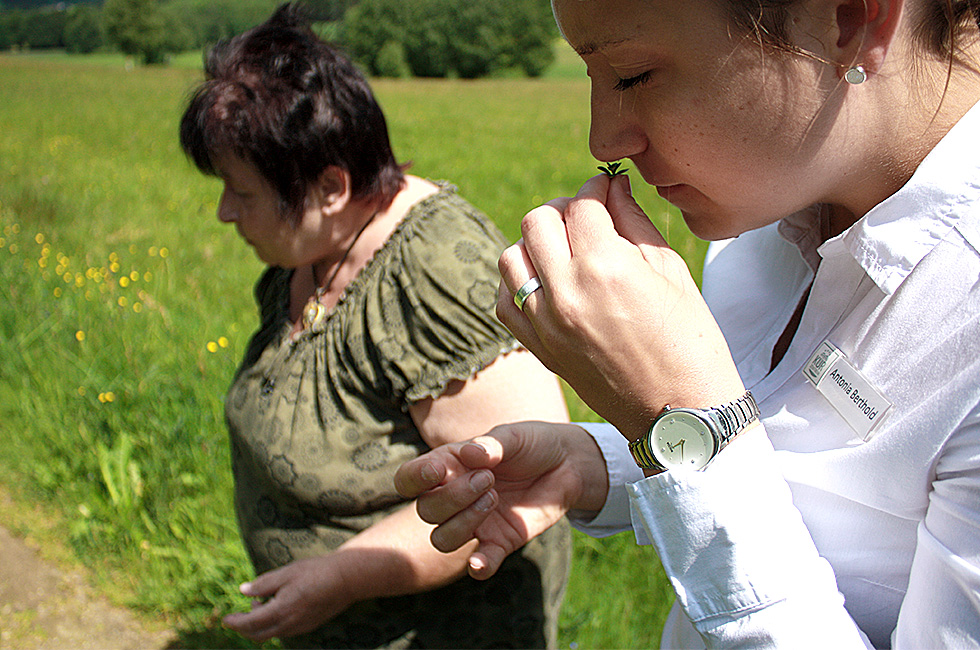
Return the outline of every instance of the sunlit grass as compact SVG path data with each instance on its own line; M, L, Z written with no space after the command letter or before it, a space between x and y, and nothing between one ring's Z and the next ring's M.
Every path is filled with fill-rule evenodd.
M0 480L21 503L39 502L59 516L63 538L76 559L94 569L102 587L133 607L168 618L179 628L184 647L230 647L250 644L219 628L220 614L249 606L237 593L237 585L252 576L235 528L222 399L257 317L250 290L262 267L247 246L214 218L219 185L197 173L177 149L176 126L184 102L199 73L194 66L128 69L118 60L0 55L0 302L0 416L5 453L0 456ZM588 151L588 81L573 72L540 80L436 81L376 81L399 158L414 161L414 174L456 182L464 196L489 214L513 241L524 213L549 198L573 194L597 168ZM565 647L655 647L670 595L652 549L636 547L629 533L601 542L576 537L576 562L562 618L561 644ZM699 274L702 247L651 190L634 178L634 194ZM573 417L586 420L595 416L569 392Z

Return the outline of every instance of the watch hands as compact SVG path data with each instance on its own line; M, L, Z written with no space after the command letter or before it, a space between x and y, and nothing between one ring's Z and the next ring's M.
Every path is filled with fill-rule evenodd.
M682 438L675 444L666 443L672 453L679 445L681 453L681 463L684 459L684 444L686 441L686 439Z

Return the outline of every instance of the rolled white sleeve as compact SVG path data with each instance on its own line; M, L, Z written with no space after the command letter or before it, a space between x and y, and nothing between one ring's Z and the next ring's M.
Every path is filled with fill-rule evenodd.
M775 468L772 447L761 425L741 435L705 472L666 472L629 485L628 489L634 528L643 530L656 547L683 610L708 647L799 648L862 648L871 646L846 611L831 566L818 553L782 476Z

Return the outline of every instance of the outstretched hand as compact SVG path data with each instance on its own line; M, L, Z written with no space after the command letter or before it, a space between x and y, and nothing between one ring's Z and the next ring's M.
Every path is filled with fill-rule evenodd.
M479 542L478 549L469 557L468 572L475 579L486 579L493 575L507 556L547 529L572 508L599 510L604 502L608 487L604 461L592 438L580 426L537 422L524 422L496 427L486 435L467 442L444 445L404 464L395 475L396 490L406 498L417 498L417 510L422 519L437 526L430 537L433 545L442 552L454 551L475 537Z
M342 576L338 562L342 562L336 554L295 561L278 569L264 573L241 587L241 593L254 599L252 611L228 615L222 620L226 626L255 641L263 641L276 637L289 637L312 631L346 609L351 603L346 595L349 590L344 589Z

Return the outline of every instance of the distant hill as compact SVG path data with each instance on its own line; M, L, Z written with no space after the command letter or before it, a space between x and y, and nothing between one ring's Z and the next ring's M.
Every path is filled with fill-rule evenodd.
M4 10L29 10L52 6L62 5L66 6L78 4L96 4L101 5L104 0L71 0L60 2L57 0L0 0L0 7Z

